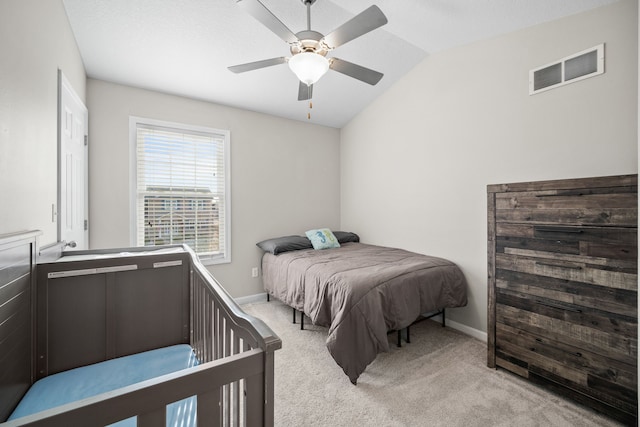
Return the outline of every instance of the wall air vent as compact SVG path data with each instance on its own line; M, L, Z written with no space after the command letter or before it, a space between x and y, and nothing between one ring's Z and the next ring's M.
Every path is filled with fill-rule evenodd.
M604 73L604 44L599 45L569 56L550 64L534 69L529 72L529 94L532 95L544 91L591 77Z

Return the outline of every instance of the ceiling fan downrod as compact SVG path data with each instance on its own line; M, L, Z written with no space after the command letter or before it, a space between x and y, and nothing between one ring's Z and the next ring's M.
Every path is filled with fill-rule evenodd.
M311 7L316 0L302 0L305 5L306 5L307 17L307 31L311 31L311 17L310 10L311 12Z

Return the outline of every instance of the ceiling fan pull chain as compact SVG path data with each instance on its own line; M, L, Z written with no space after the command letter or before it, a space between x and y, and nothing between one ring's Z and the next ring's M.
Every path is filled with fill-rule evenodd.
M309 104L309 109L310 111L313 107L312 101L311 98L311 85L307 85L308 94ZM310 120L311 116L310 112L309 110L307 117L308 115L308 120Z

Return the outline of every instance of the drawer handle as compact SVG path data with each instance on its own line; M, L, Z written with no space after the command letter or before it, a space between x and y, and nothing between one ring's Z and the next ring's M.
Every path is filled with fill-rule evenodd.
M582 313L582 310L577 308L572 307L568 307L558 304L551 303L542 301L540 300L536 300L536 303L540 305L552 308L564 310L577 313Z
M564 228L542 227L535 227L534 229L535 231L544 232L568 233L572 233L577 234L583 233L583 230L578 228Z
M581 270L583 268L580 266L571 266L555 264L550 263L536 262L536 265L551 267L557 267L561 268L577 270Z
M551 194L536 194L535 196L539 198L548 197L553 197L572 196L581 196L585 195L585 193L579 192L580 193L568 194L555 194L557 193Z

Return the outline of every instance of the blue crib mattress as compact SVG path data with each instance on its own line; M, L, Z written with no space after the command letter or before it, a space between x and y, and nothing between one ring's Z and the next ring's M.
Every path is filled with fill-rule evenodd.
M29 415L58 406L96 395L198 365L198 361L190 345L181 344L122 357L58 373L39 380L33 384L9 418L11 420ZM167 426L188 426L195 425L196 405L196 398L192 397L168 405L166 414ZM133 417L113 424L114 427L136 426L136 419Z

